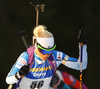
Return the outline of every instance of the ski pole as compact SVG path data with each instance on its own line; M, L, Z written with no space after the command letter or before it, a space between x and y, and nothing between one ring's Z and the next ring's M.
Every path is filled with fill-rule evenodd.
M82 64L83 52L83 42L81 42L80 45L81 45L80 58L80 88L78 89L82 89ZM80 30L79 35L83 34L82 33L82 30Z
M23 75L21 75L21 77L18 82L15 88L16 89L18 89L16 88L20 85L19 84L21 81L23 77Z
M81 41L81 54L80 58L81 56L80 61L80 89L82 89L82 60L83 54L82 56L83 48L83 43Z

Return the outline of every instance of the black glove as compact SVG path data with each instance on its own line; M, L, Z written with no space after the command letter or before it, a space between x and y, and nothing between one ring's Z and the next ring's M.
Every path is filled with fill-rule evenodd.
M24 65L19 71L20 76L23 75L25 76L26 75L29 73L29 63L28 65Z
M58 83L59 79L58 75L55 73L55 75L54 75L52 80L51 81L50 86L52 87Z
M79 44L81 42L83 42L83 44L87 44L88 40L87 34L81 30L79 32L78 40Z
M55 75L53 76L53 79L51 81L50 85L51 87L56 88L54 87L56 85L57 88L61 89L64 86L65 83L59 78L58 75L55 73ZM60 82L59 81L60 81ZM58 83L59 82L59 83Z

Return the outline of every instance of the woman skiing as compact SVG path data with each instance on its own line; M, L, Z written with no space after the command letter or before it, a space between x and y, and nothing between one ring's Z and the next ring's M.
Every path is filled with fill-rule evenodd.
M11 69L6 78L6 80L7 84L11 84L18 83L18 82L22 75L23 76L24 76L18 86L17 89L49 89L50 85L50 81L54 79L53 75L55 74L56 69L61 63L65 65L65 66L73 69L80 70L80 54L78 59L71 57L70 57L66 54L60 51L55 50L56 46L53 35L51 32L47 31L47 29L44 25L40 25L36 27L35 27L33 31L33 36L34 34L33 40L33 44L35 44L35 46L33 46L27 49L27 51L22 53L18 58L17 60ZM87 41L84 36L86 35L82 34L84 35L83 38L80 35L79 42L84 41L85 44L83 46L83 59L82 68L83 70L87 68L87 46L85 42L86 41ZM71 89L65 84L62 86L60 86L60 89L66 89L67 86L69 88L67 89ZM79 45L79 51L80 49L80 43Z

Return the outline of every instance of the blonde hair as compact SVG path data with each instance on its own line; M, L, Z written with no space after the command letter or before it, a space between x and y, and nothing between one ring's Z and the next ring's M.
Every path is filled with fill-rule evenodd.
M47 27L43 25L38 25L40 26L35 27L33 31L33 35L37 38L38 37L46 38L53 37L53 34L51 32L47 31Z

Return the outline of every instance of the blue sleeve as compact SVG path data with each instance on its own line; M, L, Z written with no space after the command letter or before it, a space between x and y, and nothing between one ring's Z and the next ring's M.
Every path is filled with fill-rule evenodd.
M57 68L62 62L62 61L66 55L63 53L64 52L54 50L52 54L53 54L55 60L57 65Z
M62 60L65 60L73 62L77 62L78 60L78 59L71 57L70 57L64 53L60 51L54 50L52 54L53 54L56 61L57 67L62 63ZM68 56L68 59L66 59L66 56Z
M77 62L78 60L78 59L73 57L69 57L67 61ZM64 58L66 55L67 54L63 53L63 60Z
M78 61L78 59L71 57L69 57L67 61L71 61L76 62Z
M64 55L64 53L60 51L54 50L52 54L54 55L56 62L58 60L59 61L63 60L66 55L65 53Z

